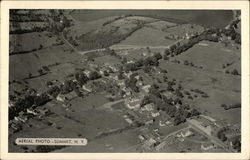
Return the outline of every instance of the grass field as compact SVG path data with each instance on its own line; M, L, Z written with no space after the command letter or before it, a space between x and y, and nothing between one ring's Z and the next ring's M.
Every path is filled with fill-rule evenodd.
M28 72L36 76L38 69L41 69L43 65L44 66L55 64L56 62L61 63L59 64L68 62L72 63L75 61L80 61L82 57L78 54L74 53L70 51L68 46L66 45L59 45L61 46L56 46L48 48L34 52L26 54L15 55L11 56L10 61L10 81L25 78L28 76Z
M104 65L105 63L114 64L120 64L121 62L119 59L113 56L107 55L103 56L102 56L95 58L95 60L96 64L100 65Z
M34 119L30 119L28 124L32 124L32 127L27 128L17 133L10 136L10 142L14 142L17 137L30 137L31 134L33 138L44 138L49 137L64 138L73 138L82 137L93 140L99 135L104 132L109 132L110 130L122 128L127 126L127 123L119 115L114 112L107 112L103 110L96 110L93 106L98 107L106 102L106 98L102 95L96 94L98 95L92 95L83 99L79 98L74 99L71 103L71 108L67 109L60 104L56 104L50 103L43 106L51 110L55 114L45 117L47 118L40 121ZM11 143L10 149L17 152L22 150L19 149ZM48 126L45 122L48 121L55 123L55 126ZM117 141L112 138L110 140L118 146ZM122 143L126 143L129 138L125 138ZM90 151L91 149L94 153L96 150L92 148L90 144ZM103 152L103 148L99 148L99 152ZM129 146L131 142L135 140L131 140L128 144Z
M77 147L68 147L54 152L61 153L65 153L70 152L77 153L81 152L90 153L97 152L95 153L105 152L109 153L110 152L119 152L136 152L136 150L134 150L133 146L139 143L140 143L138 138L137 137L138 133L135 133L137 132L133 130L129 130L115 135L110 136L100 139L95 140L88 143L87 146Z
M171 44L175 42L174 41L166 39L165 40L165 35L167 35L168 34L164 32L156 29L145 27L143 27L135 32L130 36L124 40L119 43L118 45L130 45L147 46L161 46L166 45L166 46Z
M103 18L107 17L125 15L132 15L145 16L154 18L158 18L164 20L174 22L186 22L198 24L208 26L220 27L224 27L232 20L233 16L233 15L232 11L228 10L221 11L217 10L216 11L206 10L194 10L191 11L187 10L76 10L72 12L72 16L77 20L85 22Z
M227 104L233 104L241 102L241 97L240 93L241 88L240 77L226 74L222 74L218 72L206 70L198 69L189 66L185 66L181 64L172 63L172 62L160 61L160 67L168 70L168 76L170 79L174 78L178 81L182 81L182 85L183 85L185 89L192 89L197 88L202 90L208 94L209 98L199 98L192 100L188 100L187 102L202 110L206 110L219 119L221 118L226 119L230 123L240 123L240 108L225 111L220 105L224 103Z
M180 24L182 25L178 25L168 28L162 30L165 31L167 33L166 36L170 37L174 36L173 35L177 37L178 35L178 39L182 38L184 35L185 37L187 32L189 35L194 34L199 34L203 32L204 31L204 27L199 25L191 24Z
M193 64L199 66L203 66L203 68L210 70L219 71L223 71L224 69L222 68L223 64L229 63L233 63L238 62L241 55L240 50L238 50L234 48L225 47L224 45L220 43L216 43L212 42L203 41L193 47L180 55L179 55L175 58L183 62L186 60L190 62L193 62Z
M111 17L107 17L91 21L84 22L80 21L78 21L77 20L76 25L74 25L67 30L69 30L68 33L69 33L68 36L71 36L75 38L92 31L97 30L101 28L105 22L110 21L116 18L118 16L113 16Z
M33 33L15 34L11 34L10 37L10 42L11 40L10 47L10 53L27 52L35 50L38 50L42 48L48 47L53 45L58 44L59 40L55 37L52 36L50 37L48 32L31 32Z

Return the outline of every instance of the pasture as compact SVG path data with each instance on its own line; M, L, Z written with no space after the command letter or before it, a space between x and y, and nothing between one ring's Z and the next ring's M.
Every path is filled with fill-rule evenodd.
M195 68L190 66L185 66L181 64L178 64L166 61L160 61L160 67L168 70L168 78L174 78L178 81L182 81L182 86L186 89L190 89L197 88L202 90L208 94L209 98L199 98L192 100L187 100L188 103L198 108L202 111L208 111L217 118L221 118L225 119L230 123L240 123L240 108L229 110L225 110L221 107L220 107L223 103L228 105L238 103L241 101L241 96L240 92L241 88L241 77L227 74L223 74L219 72L208 70Z
M205 41L202 41L186 51L179 55L175 57L178 61L179 60L183 62L186 60L190 62L194 62L192 63L197 66L202 66L204 69L216 71L222 71L224 70L223 65L227 64L236 63L238 62L241 55L240 50L238 50L234 48L225 47L222 43L217 43Z

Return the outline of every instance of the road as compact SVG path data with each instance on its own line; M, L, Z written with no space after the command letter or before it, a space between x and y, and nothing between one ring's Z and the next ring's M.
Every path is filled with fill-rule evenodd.
M232 149L228 148L228 146L219 139L218 138L211 135L209 135L203 131L198 127L194 124L190 122L189 123L190 127L191 127L198 132L206 137L212 141L210 142L212 142L218 146L222 147L225 151L230 152L234 152Z
M164 137L162 141L164 141L171 136L172 136L178 133L179 132L190 128L190 126L186 126L188 127L182 128L169 134Z

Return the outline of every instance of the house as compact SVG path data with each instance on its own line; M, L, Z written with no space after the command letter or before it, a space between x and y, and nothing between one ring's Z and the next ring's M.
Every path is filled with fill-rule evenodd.
M29 108L27 108L27 113L35 115L37 115L37 114L33 109Z
M201 119L199 119L199 121L195 119L187 119L187 121L191 127L192 127L197 130L201 131L208 135L211 135L213 130L212 126L201 121Z
M153 111L154 109L154 104L152 103L148 103L150 104L143 105L145 106L141 108L146 108L145 109L147 111ZM142 110L143 110L143 109L142 109Z
M144 141L146 138L142 135L138 135L138 138L142 141Z
M83 71L85 75L89 78L89 77L91 73L91 71L89 70L85 70Z
M124 75L128 78L131 78L129 77L133 74L130 70L127 74L125 71Z
M130 124L134 123L133 122L130 118L125 118L125 121L129 123Z
M178 103L179 104L175 104L176 109L179 109L181 105Z
M161 114L158 112L152 112L151 115L153 117L157 117Z
M123 87L125 86L125 84L124 80L118 80L117 85Z
M125 102L126 106L130 109L136 109L140 108L140 106L141 100L136 98L132 98L134 99L130 99L126 101Z
M77 96L76 92L71 92L65 95L65 100L70 100L76 97L77 97Z
M166 141L164 141L160 143L155 147L156 151L160 151L166 144Z
M206 151L210 149L213 149L214 148L214 144L212 143L204 143L206 144L202 144L201 147L202 150Z
M127 64L131 63L135 63L135 61L134 60L130 60L126 62L128 63Z
M46 115L49 111L50 110L46 108L42 109L41 108L38 110L40 115Z
M153 119L151 119L147 121L146 120L145 125L149 125L153 123Z
M162 126L166 126L166 124L164 123L162 123L161 119L159 122L159 126L164 127Z
M165 124L167 125L169 125L173 122L169 121L166 121Z
M143 82L141 81L137 81L136 84L138 86L142 86L143 84Z
M193 135L193 131L192 133L188 128L188 130L182 131L181 134L182 137L188 137L192 135Z
M190 35L187 33L185 34L186 38L186 39L190 39Z
M9 100L8 107L13 107L14 106L14 102L10 101Z
M24 123L29 119L27 117L23 115L19 115L18 117L15 117L15 120L20 121Z
M82 89L88 92L92 92L92 89L89 87L85 85L82 85Z
M150 147L156 143L157 141L152 138L150 138L144 142L144 144L146 147Z
M10 126L14 131L15 132L17 132L21 130L22 128L23 127L19 124L12 123Z
M118 75L110 75L109 77L114 80L117 81L119 80Z
M134 77L135 79L139 80L140 78L140 76L138 75Z
M143 90L148 93L151 86L152 85L147 84L149 85L145 85L142 87L142 91Z
M56 100L61 102L65 102L65 96L64 96L60 94L58 94L56 98Z
M130 91L131 90L126 89L122 89L128 97L129 96L133 93Z
M110 64L108 64L108 66L112 71L113 72L118 72L118 68L114 65Z
M177 138L180 142L183 142L185 139L181 137Z

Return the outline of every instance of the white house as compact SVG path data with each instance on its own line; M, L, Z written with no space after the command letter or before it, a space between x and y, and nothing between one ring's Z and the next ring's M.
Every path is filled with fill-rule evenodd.
M161 114L158 112L153 112L151 113L152 117L157 117Z
M146 138L142 135L139 135L138 138L142 141L146 140L144 139Z
M147 104L143 107L145 107L145 110L149 111L153 111L154 107L154 104L152 103L148 103L150 104Z
M56 98L56 100L61 101L59 102L64 102L65 101L65 97L63 95L59 94L58 94Z
M148 93L151 86L152 85L147 84L149 85L144 85L142 88L144 91Z
M82 89L88 92L92 92L92 89L91 88L84 85L82 85Z
M91 72L90 70L85 70L83 71L86 76L89 77Z
M125 118L125 121L129 123L130 124L134 123L133 122L130 118Z

